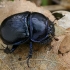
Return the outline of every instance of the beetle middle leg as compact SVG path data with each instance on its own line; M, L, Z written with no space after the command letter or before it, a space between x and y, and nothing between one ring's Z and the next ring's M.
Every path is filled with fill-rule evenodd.
M30 42L30 48L29 53L27 57L27 64L29 68L29 59L32 58L32 54L33 50L32 42Z

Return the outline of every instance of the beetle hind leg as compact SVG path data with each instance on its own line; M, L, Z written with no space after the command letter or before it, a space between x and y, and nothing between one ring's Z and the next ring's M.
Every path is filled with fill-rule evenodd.
M10 51L9 47L8 49L8 44L7 46L4 50L4 51L7 55Z
M8 49L8 44L6 48L1 44L4 49L0 49L1 50L2 50L6 53L8 54L10 51L9 47Z
M32 46L32 42L30 42L30 48L29 53L27 57L27 66L30 67L29 64L29 59L32 58L32 54L33 50Z
M6 48L4 51L4 52L8 54L9 53L11 53L15 51L15 49L20 45L12 45L14 46L10 49L8 48L8 44Z

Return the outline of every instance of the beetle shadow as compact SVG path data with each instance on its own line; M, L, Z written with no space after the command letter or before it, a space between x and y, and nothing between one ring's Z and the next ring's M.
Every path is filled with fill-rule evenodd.
M29 50L29 44L22 44L20 45L19 45L17 49L13 52L13 54L20 55L20 56L23 55L25 56L25 54L26 56Z
M34 52L40 51L43 47L46 51L47 49L49 52L52 48L51 44L36 44L35 42L34 47ZM35 47L35 45L36 45L36 46Z
M28 44L26 43L21 45L11 54L15 54L13 55L18 56L16 55L21 56L17 59L19 60L21 58L22 60L26 60L26 58L28 55L30 47L29 46L29 42ZM52 48L51 49L50 45L43 44L37 43L33 43L33 51L32 58L34 58L34 60L39 52L41 53L46 51L50 51Z

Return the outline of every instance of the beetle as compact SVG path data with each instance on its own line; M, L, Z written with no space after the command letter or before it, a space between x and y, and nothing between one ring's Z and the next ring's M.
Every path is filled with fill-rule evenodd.
M7 48L3 51L6 53L11 53L15 51L16 49L20 44L30 42L30 48L29 53L27 58L28 58L27 62L28 68L29 66L29 59L32 58L33 47L32 44L33 42L42 43L48 43L46 44L51 43L52 39L55 35L55 30L53 22L49 20L49 18L40 13L36 12L32 12L26 11L24 12L23 12L15 14L12 15L3 20L2 24L1 22L0 31L0 35L3 42L3 43L7 45ZM13 45L11 49L8 48L8 45Z

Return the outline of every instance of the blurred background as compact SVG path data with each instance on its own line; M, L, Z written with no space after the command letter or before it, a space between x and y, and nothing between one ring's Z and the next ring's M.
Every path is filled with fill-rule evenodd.
M51 11L62 10L70 10L70 0L27 0L33 2L38 6L40 6Z
M40 6L51 11L62 10L66 10L70 11L70 0L28 0L26 1L30 1L36 4L36 5L40 7ZM4 4L3 3L3 1L7 1L5 0L0 0L0 5ZM13 1L15 0L10 0Z

